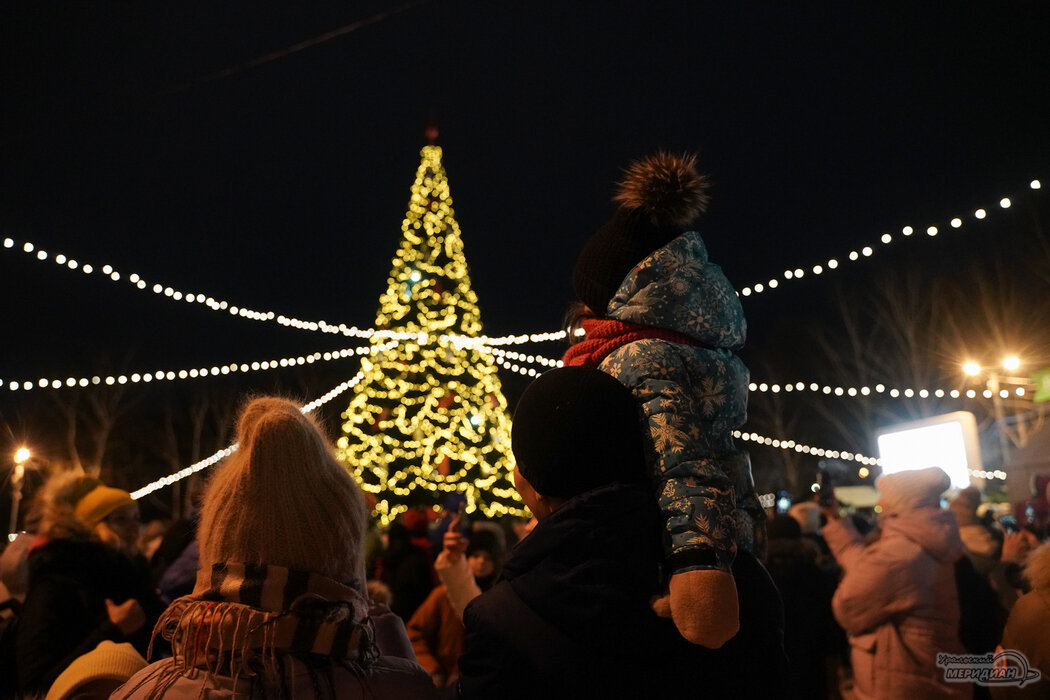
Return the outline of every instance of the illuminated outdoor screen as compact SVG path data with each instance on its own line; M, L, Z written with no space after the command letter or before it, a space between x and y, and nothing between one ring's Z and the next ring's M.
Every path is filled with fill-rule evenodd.
M953 488L964 488L970 484L970 469L982 469L976 421L973 414L964 410L920 420L889 426L876 434L883 474L934 466L941 468L950 476Z

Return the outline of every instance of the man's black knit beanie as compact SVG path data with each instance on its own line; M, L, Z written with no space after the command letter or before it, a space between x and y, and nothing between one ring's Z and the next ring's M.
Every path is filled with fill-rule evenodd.
M563 367L546 372L528 386L518 403L513 417L512 446L519 470L539 495L568 498L613 482L637 482L645 479L646 471L640 409L630 390L613 377L597 369L582 367Z

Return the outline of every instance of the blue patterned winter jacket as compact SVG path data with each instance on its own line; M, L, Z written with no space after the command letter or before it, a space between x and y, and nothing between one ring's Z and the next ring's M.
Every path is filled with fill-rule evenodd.
M649 459L660 507L666 519L668 574L697 568L729 571L738 546L754 552L763 547L765 514L756 496L747 453L735 448L731 433L745 423L749 372L734 351L743 346L747 327L740 300L719 266L711 263L700 233L688 231L650 255L629 273L610 302L606 318L668 330L691 337L698 344L688 345L657 339L642 339L615 349L598 366L630 388L642 406L650 441Z

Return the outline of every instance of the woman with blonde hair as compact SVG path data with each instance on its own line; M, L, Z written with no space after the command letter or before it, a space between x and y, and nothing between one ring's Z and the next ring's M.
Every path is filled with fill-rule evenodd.
M368 511L361 491L335 457L320 428L291 401L267 397L249 401L238 421L238 449L214 475L205 492L198 536L200 564L194 593L175 600L162 616L155 631L171 643L174 656L146 667L112 695L116 698L281 697L316 698L426 698L435 691L427 673L412 659L383 656L376 640L385 625L395 624L392 614L373 616L367 596L362 547Z

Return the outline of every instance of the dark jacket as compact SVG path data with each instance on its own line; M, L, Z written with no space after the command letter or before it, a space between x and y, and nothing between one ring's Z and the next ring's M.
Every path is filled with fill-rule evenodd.
M469 604L463 617L466 629L465 652L459 663L463 698L676 697L719 697L731 687L734 698L766 696L782 665L779 598L761 564L745 553L739 557L742 617L747 617L747 629L719 651L710 651L684 641L671 621L654 615L649 600L661 590L661 517L647 486L613 484L579 495L550 514L514 549L504 567L501 582ZM768 627L755 635L755 621Z
M45 693L58 675L77 657L93 649L103 640L135 643L139 653L145 655L151 626L150 612L157 612L144 572L135 566L127 557L99 542L55 539L31 551L29 558L29 585L16 639L18 686L22 694ZM148 623L130 640L109 620L105 600L120 604L130 598L136 598L147 612Z
M406 623L425 600L435 585L435 578L429 558L421 548L413 544L406 528L401 523L395 522L390 526L388 547L382 556L380 562L380 580L390 588L392 593L390 608Z

